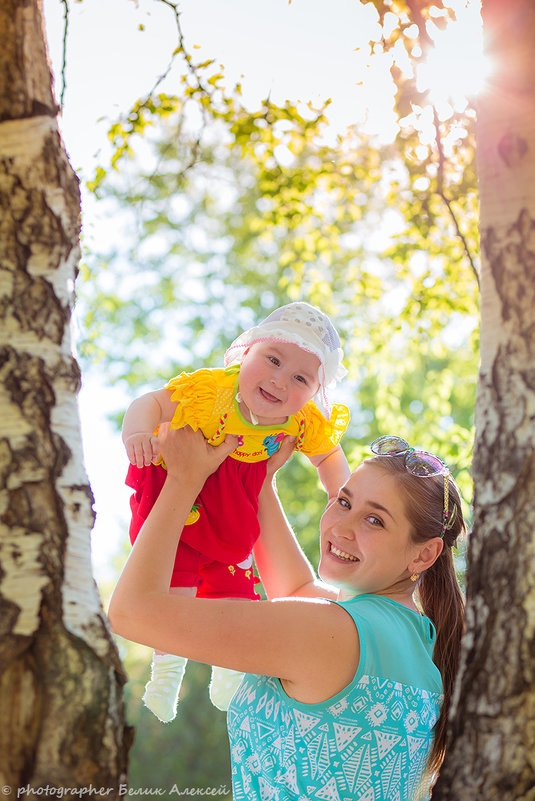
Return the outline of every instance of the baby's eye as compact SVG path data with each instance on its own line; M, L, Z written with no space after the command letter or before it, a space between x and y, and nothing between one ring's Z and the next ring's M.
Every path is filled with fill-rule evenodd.
M280 360L276 357L272 356L268 356L269 360L276 366L280 366Z
M300 375L295 376L295 377L297 381L307 385L307 381L306 378Z

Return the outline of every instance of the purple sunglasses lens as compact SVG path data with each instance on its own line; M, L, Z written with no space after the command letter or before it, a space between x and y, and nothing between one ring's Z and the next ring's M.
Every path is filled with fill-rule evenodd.
M420 476L432 476L444 474L448 472L446 467L439 458L429 453L421 451L414 451L407 455L405 462L406 467L413 475Z
M383 436L374 441L371 446L372 452L378 455L399 455L405 453L410 447L404 439L394 436Z

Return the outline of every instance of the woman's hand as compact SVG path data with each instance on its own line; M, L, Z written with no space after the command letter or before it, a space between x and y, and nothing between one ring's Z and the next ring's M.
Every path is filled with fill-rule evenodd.
M161 423L158 433L158 439L161 453L169 476L174 477L185 483L190 482L197 483L201 488L208 476L215 472L222 463L236 448L238 444L238 436L228 435L223 443L217 446L213 446L208 443L200 430L195 431L189 426L177 429L171 429L169 423Z

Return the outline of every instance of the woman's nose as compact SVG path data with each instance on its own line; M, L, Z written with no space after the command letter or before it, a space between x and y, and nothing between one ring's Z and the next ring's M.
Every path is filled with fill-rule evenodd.
M346 521L337 521L332 527L333 533L338 537L348 540L348 541L354 539L354 536L352 528Z

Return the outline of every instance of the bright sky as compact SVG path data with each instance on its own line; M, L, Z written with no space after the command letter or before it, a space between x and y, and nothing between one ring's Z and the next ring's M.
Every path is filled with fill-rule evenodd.
M276 103L286 100L320 103L332 97L330 116L333 128L341 132L350 124L367 120L368 127L388 138L393 134L392 99L388 72L378 60L370 67L367 42L376 34L375 13L370 2L366 7L357 0L273 0L266 2L243 0L185 0L180 4L182 28L188 48L201 46L193 52L223 63L229 84L242 81L245 100L253 103L269 94ZM61 130L72 164L83 180L91 178L98 159L104 162L107 147L106 132L110 122L148 91L164 71L177 41L174 17L170 9L157 0L70 0L67 64L67 84ZM129 493L123 485L126 463L120 436L105 423L105 414L125 403L118 393L92 378L85 382L80 401L86 467L96 499L97 521L92 537L94 563L97 580L114 576L108 566L121 538L126 538ZM438 92L443 91L444 74L464 85L468 76L478 75L478 51L474 28L477 23L477 3L458 0L459 14L465 15L454 36L449 34L429 71ZM44 0L45 18L58 98L61 90L61 68L64 6L61 0ZM83 193L83 223L85 241L98 241L105 229L94 200ZM172 74L162 86L172 92Z
M371 4L366 7L356 0L309 0L271 0L267 3L244 0L184 0L180 3L182 28L188 47L199 46L195 53L223 64L230 83L238 82L244 74L244 96L253 102L269 94L276 103L286 99L321 102L334 97L333 116L337 127L342 128L362 118L366 103L360 83L369 71L367 44L377 29ZM104 140L107 121L95 124L101 118L111 118L149 90L168 65L169 55L177 44L173 11L157 0L70 0L67 82L63 128L74 168L87 165ZM61 86L61 41L63 33L63 4L58 0L45 0L45 14L58 94ZM377 64L373 81L375 88L372 115L383 115L388 105L386 88L389 80ZM375 128L383 124L383 120L375 119Z

